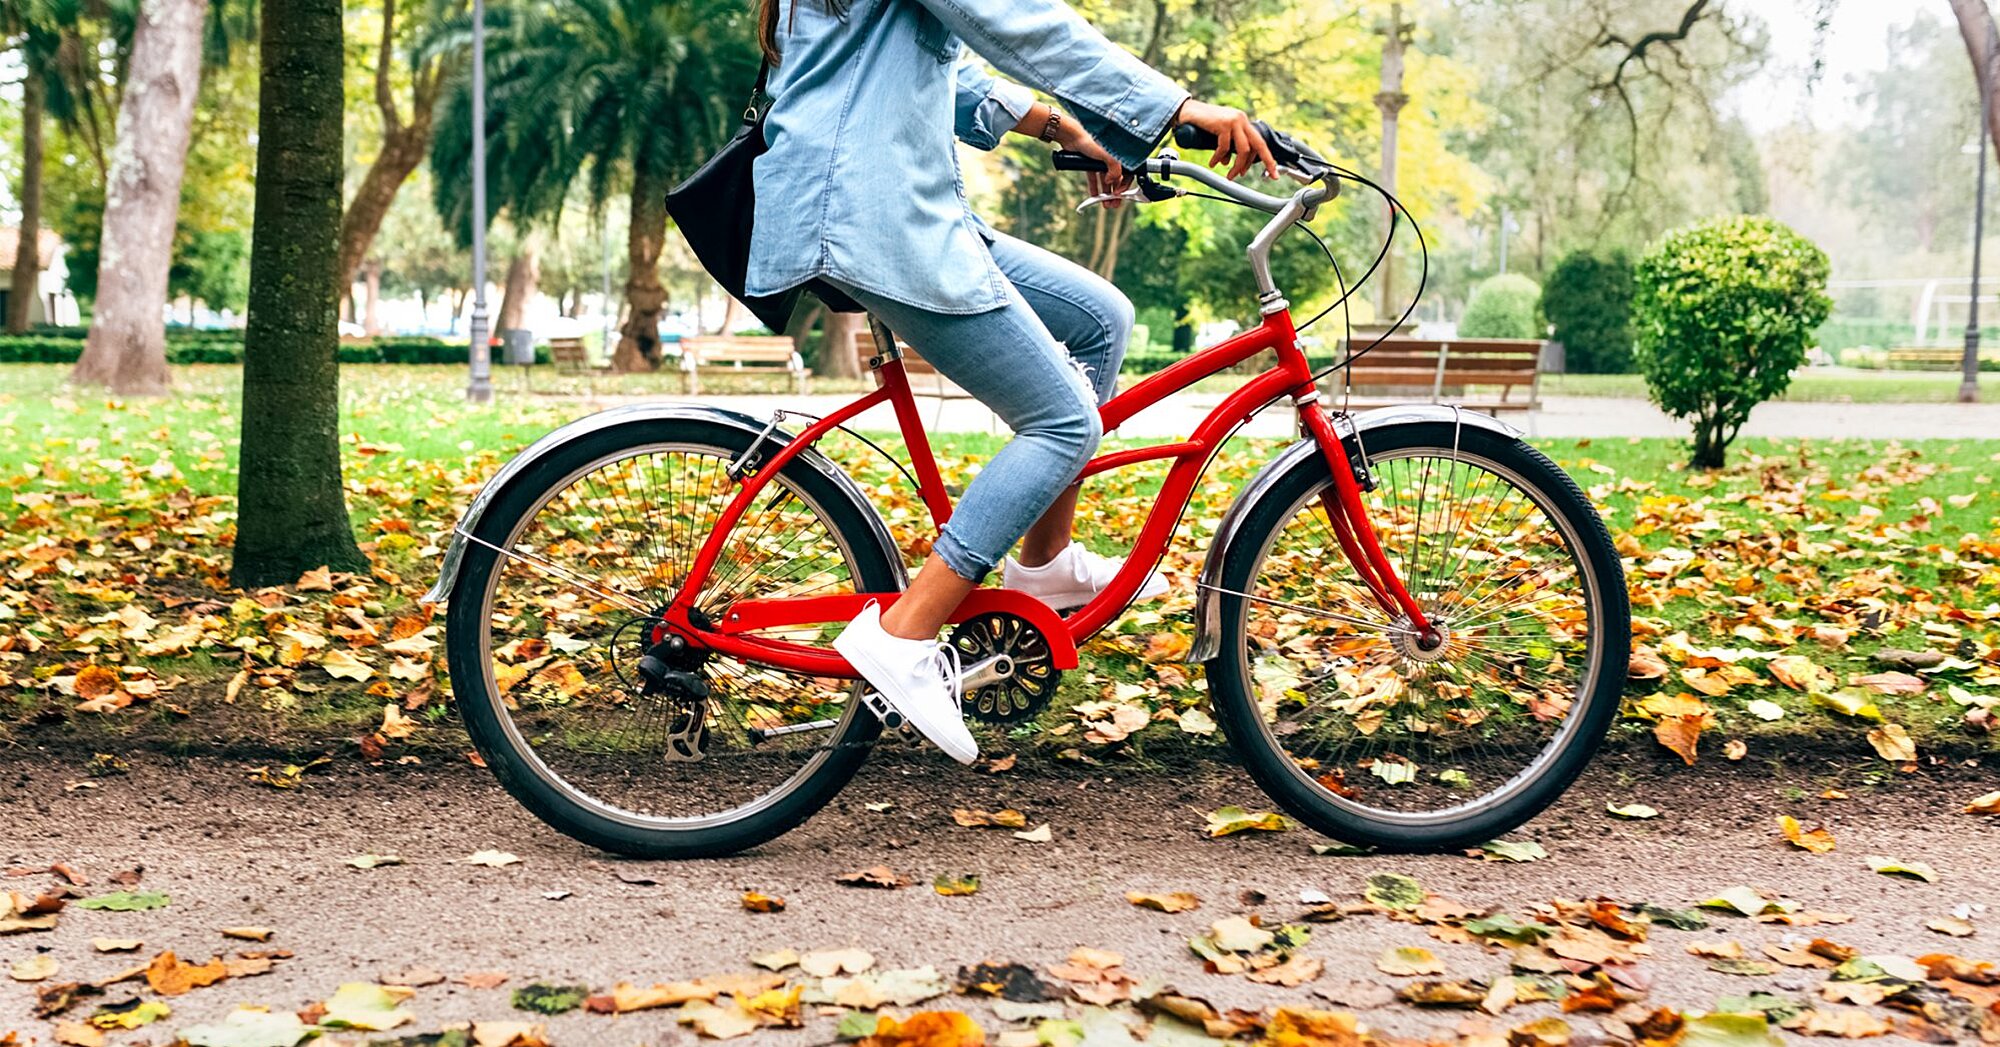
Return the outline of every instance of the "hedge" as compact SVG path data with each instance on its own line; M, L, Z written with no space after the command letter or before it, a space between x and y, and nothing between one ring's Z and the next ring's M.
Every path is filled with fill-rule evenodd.
M467 360L467 344L428 337L395 337L340 344L337 358L343 363L357 364L368 363L446 365L464 364ZM85 340L82 328L40 328L33 334L18 336L0 335L0 363L74 363L83 351ZM237 364L243 361L242 331L206 331L179 333L169 328L166 349L167 360L174 364ZM551 359L546 346L537 346L537 363L548 363ZM494 355L498 364L498 347Z

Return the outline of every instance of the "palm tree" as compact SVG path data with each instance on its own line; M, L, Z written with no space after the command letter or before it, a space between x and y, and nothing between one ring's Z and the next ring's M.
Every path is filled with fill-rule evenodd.
M504 208L522 225L554 220L578 179L593 210L600 211L621 190L630 200L626 315L613 364L626 371L657 367L662 355L657 331L666 298L657 270L666 229L665 192L728 139L758 63L748 5L739 0L544 0L489 12L488 199L495 213ZM468 230L470 193L463 179L452 175L470 168L469 84L460 78L447 100L430 157L439 213L451 229ZM470 30L454 26L438 46L458 46Z

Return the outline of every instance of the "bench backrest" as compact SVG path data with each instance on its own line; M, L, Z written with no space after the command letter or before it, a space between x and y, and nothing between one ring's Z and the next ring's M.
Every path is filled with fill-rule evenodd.
M1511 385L1532 384L1538 374L1543 343L1537 340L1495 339L1454 339L1442 340L1390 337L1365 352L1348 370L1353 385Z
M683 358L691 358L697 365L732 364L736 363L790 365L795 350L792 339L780 336L694 336L681 338L679 345Z
M550 356L553 362L560 365L582 364L587 362L585 346L581 338L559 337L549 339Z

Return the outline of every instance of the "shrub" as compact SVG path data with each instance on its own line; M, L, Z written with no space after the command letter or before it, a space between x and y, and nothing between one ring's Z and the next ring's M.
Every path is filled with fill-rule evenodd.
M1722 467L1725 450L1757 404L1784 391L1812 343L1813 332L1829 313L1831 301L1824 292L1829 270L1828 258L1817 246L1774 218L1743 216L1713 220L1669 235L1638 264L1633 305L1635 357L1656 403L1670 415L1691 420L1694 427L1691 465L1710 469Z
M1580 250L1562 258L1548 276L1541 299L1541 311L1553 328L1553 337L1565 347L1566 371L1581 373L1628 373L1631 369L1631 334L1632 263L1622 251L1605 260Z
M1538 313L1542 290L1532 279L1516 274L1502 274L1482 282L1475 290L1457 331L1461 337L1535 339L1543 337L1544 325Z

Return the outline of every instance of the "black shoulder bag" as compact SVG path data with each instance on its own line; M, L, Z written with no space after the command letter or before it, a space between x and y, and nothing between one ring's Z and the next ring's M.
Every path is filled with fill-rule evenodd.
M808 285L832 308L859 312L859 306L818 280L771 296L748 297L744 295L755 212L753 164L767 150L764 129L768 101L764 96L769 66L766 60L760 67L737 134L691 175L667 193L666 208L704 268L727 292L743 302L757 318L773 331L783 333Z

